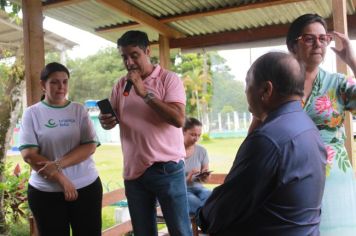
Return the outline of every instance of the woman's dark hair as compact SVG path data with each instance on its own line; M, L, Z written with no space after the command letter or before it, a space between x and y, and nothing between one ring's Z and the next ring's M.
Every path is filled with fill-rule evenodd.
M54 62L47 64L43 70L41 71L40 80L43 81L47 81L51 74L55 72L64 72L67 74L68 78L70 78L70 74L68 69L63 65L59 63L55 62ZM45 97L43 94L41 97L41 99L42 101Z
M293 21L289 28L286 39L286 43L289 51L293 53L294 53L294 46L296 43L296 39L300 36L301 36L303 29L308 25L316 22L321 24L325 29L327 32L327 26L326 22L322 17L317 14L305 14L298 17L298 18Z
M43 70L41 72L40 79L41 81L45 81L49 78L52 73L57 72L65 72L67 74L68 78L70 78L70 74L68 69L63 65L59 63L55 62L53 62L48 64L47 64Z
M196 126L200 126L201 128L202 124L199 120L192 117L187 117L185 121L185 123L183 127L183 131L185 131L189 129L191 129Z

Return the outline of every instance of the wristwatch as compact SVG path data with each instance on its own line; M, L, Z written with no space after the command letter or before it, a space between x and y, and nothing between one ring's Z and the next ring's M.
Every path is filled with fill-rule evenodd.
M149 92L143 97L144 102L147 103L156 97L155 96L153 93Z

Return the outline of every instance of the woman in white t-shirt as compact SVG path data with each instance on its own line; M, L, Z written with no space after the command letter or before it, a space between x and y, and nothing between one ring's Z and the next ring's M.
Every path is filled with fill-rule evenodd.
M59 63L54 62L46 65L41 74L40 82L44 95L41 101L27 108L23 115L20 131L20 150L24 161L30 165L32 169L28 187L28 200L30 208L34 216L41 236L69 236L71 231L73 236L92 235L101 235L101 218L102 186L92 155L99 144L91 121L85 108L80 104L67 100L68 84L70 75L68 69Z
M211 191L206 188L201 183L206 182L209 177L209 161L206 149L200 145L196 144L200 137L202 132L202 123L198 120L194 118L187 118L184 125L183 130L184 142L186 153L185 164L185 168L187 184L187 192L189 208L189 214L195 214L197 209L202 206L211 193Z

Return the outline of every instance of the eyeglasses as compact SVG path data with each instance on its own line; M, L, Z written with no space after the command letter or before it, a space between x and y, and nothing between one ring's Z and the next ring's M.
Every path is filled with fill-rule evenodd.
M295 39L297 40L301 40L305 45L312 46L316 44L316 42L317 38L319 42L322 47L324 47L328 46L332 39L332 36L329 34L320 34L319 36L311 34L304 34Z

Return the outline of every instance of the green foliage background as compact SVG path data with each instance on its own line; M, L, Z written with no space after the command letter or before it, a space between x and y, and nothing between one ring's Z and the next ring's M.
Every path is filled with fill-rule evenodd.
M200 104L201 105L207 104L207 111L217 113L223 111L225 106L230 106L236 111L243 112L247 111L247 104L244 92L244 83L235 79L230 73L230 69L225 63L227 62L216 52L207 52L206 57L207 74L203 75L204 65L204 54L181 54L177 55L171 69L177 73L184 82L186 81L186 91L187 99L186 114L190 116L197 116L197 100L193 95L193 90L197 90ZM101 50L96 54L85 58L67 59L66 66L69 68L71 75L69 86L69 97L71 100L83 103L87 100L99 100L110 96L112 88L119 79L127 73L118 52L116 48L107 48ZM59 61L60 58L58 53L47 53L46 58L46 63L54 61Z

